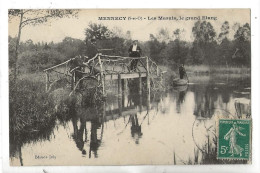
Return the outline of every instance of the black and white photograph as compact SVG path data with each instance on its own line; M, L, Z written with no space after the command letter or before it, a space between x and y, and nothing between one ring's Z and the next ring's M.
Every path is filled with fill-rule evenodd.
M11 167L24 166L86 166L161 165L246 165L252 163L252 120L251 111L251 9L210 9L69 9L29 9L8 9L8 61L9 93L9 163Z

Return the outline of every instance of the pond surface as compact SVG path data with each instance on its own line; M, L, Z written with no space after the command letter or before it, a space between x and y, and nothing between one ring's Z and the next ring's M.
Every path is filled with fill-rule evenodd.
M150 103L145 94L140 96L137 91L128 87L120 99L117 94L117 90L108 92L108 96L106 102L98 106L77 108L71 111L66 115L61 115L56 119L55 124L48 129L45 134L36 137L30 141L20 143L17 149L10 148L10 164L15 166L44 165L94 165L159 164L218 164L231 163L228 162L216 159L216 121L220 118L232 118L249 116L250 107L246 106L250 104L251 94L251 85L250 76L246 77L225 75L221 76L196 76L190 77L190 85L186 87L173 88L164 92L151 92ZM235 108L235 100L242 103L238 110ZM232 163L245 163L247 162L233 162Z

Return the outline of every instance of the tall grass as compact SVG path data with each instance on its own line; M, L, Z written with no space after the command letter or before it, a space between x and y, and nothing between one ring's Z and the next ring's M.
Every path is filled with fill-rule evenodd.
M46 94L44 89L44 85L42 82L25 80L18 79L16 85L18 86L14 90L14 84L10 80L9 91L9 101L10 107L9 111L10 117L10 131L14 133L21 133L26 132L39 131L46 126L48 126L48 122L52 119L53 111L53 104L52 100L49 100Z
M209 74L249 74L251 73L251 69L249 67L245 67L229 66L216 66L198 65L187 65L189 66L185 66L187 73L194 74L198 74L202 73Z

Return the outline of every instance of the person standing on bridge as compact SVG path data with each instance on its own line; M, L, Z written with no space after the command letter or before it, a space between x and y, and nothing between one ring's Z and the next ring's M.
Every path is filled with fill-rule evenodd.
M140 46L137 45L138 41L139 40L134 40L132 45L130 47L128 51L129 53L129 57L140 57L142 53L142 51L140 47ZM130 70L133 71L135 71L137 67L138 61L138 59L133 59L131 62L130 66Z

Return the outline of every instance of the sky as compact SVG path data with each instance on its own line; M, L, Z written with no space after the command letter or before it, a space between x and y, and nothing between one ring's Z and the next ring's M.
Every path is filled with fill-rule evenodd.
M183 40L190 41L193 39L192 34L192 27L199 17L202 21L202 16L212 17L217 20L208 19L206 20L212 24L217 33L219 33L222 24L226 21L230 22L231 30L229 36L231 40L235 32L232 31L232 27L235 23L239 23L242 25L246 23L250 23L250 9L204 9L194 10L188 9L184 10L176 9L123 9L119 10L111 9L103 9L99 10L91 9L86 9L84 10L80 10L78 14L78 18L65 18L56 20L52 19L45 23L37 26L25 26L22 30L21 42L30 39L34 42L61 42L66 36L83 40L85 37L85 30L88 26L90 22L97 23L101 23L111 29L116 26L116 27L121 28L125 34L127 30L131 31L132 39L136 39L141 41L145 41L149 39L150 34L156 35L160 28L166 28L170 31L170 35L176 28L185 29L182 38ZM19 22L18 18L15 18L9 22L9 35L13 37L17 36ZM126 20L98 20L98 17L126 17ZM169 17L175 17L179 19L181 15L182 20L158 20L158 16ZM128 17L134 18L136 17L143 20L128 20ZM156 20L147 20L154 17L156 17Z

